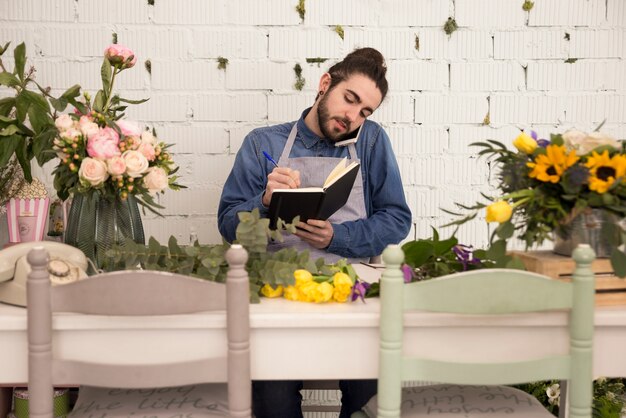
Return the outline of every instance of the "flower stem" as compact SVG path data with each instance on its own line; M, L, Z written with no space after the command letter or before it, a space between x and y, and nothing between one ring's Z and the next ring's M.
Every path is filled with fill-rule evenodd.
M108 92L107 93L107 99L104 107L102 112L103 114L107 111L110 104L112 95L115 78L118 72L119 72L117 68L115 67L114 67Z

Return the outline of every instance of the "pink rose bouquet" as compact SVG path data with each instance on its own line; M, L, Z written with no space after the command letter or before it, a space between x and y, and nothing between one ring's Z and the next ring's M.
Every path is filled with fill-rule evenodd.
M170 145L158 140L155 132L147 130L132 122L123 120L121 112L126 108L126 103L137 104L146 100L132 101L123 99L112 93L116 75L123 70L133 67L137 58L131 50L120 45L111 45L105 49L105 58L101 70L104 89L98 91L93 101L88 93L83 94L84 100L77 100L78 90L72 95L66 95L66 100L75 107L75 113L59 115L54 121L58 134L53 143L53 149L60 161L54 172L54 184L60 198L65 199L74 193L99 193L110 199L117 198L125 199L132 194L138 202L154 212L161 207L154 200L154 196L169 188L175 190L184 187L176 183L176 167L168 150Z

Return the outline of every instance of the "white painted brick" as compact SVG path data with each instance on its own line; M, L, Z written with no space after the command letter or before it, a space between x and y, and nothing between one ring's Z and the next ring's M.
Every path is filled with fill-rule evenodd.
M191 187L177 191L168 191L160 197L160 204L166 207L160 212L164 215L177 215L184 214L187 216L192 216L212 214L216 214L216 208L215 204L216 198L220 193L219 189L211 188L206 188ZM198 159L200 163L209 157L204 156Z
M602 24L605 20L606 8L606 4L605 0L553 0L545 2L537 1L529 14L528 26L590 26Z
M7 42L11 42L9 47L2 57L5 59L9 57L13 57L13 49L22 42L24 42L26 47L27 58L33 58L36 54L37 48L35 48L35 35L33 30L31 29L15 23L7 23L0 20L0 43L3 47ZM0 16L2 15L0 11Z
M302 30L297 28L278 28L269 30L269 58L273 60L288 59L295 59L303 57L316 58L316 57L329 58L342 58L342 40L335 32L327 28L309 29Z
M295 63L280 63L263 61L261 62L245 62L237 61L235 62L230 62L226 71L226 88L230 90L293 90L296 79L294 69Z
M433 26L442 27L450 15L451 17L450 2L438 0L381 0L380 8L379 23L380 26L414 26L418 27Z
M175 144L170 150L175 154L183 154L187 153L196 154L216 154L220 155L228 152L229 142L229 134L227 128L223 126L216 126L196 123L192 125L170 124L156 127L157 134L160 140Z
M417 57L427 59L486 59L492 57L492 35L487 31L479 31L459 29L453 33L453 36L448 36L442 29L415 29L419 38L419 51L417 51ZM415 43L415 36L412 41Z
M118 28L116 32L119 43L132 49L137 55L139 60L154 59L189 58L193 52L191 41L191 33L186 29L181 29L176 27L158 26L141 27L129 26L128 27Z
M529 95L502 93L497 93L491 96L490 103L490 117L491 123L497 125L513 123L555 123L564 116L564 111L559 97L536 94Z
M101 26L97 27L93 27L60 25L47 25L37 29L37 36L42 56L63 57L69 58L86 57L92 58L97 57L103 59L105 49L111 42L111 35L113 31L109 28ZM127 46L134 50L132 46L128 45Z
M454 154L474 155L477 156L480 148L469 145L474 142L484 141L489 139L498 141L506 145L511 144L514 139L520 134L521 130L515 126L507 125L501 127L481 126L454 125L450 127L450 152ZM485 160L478 160L479 162Z
M239 124L241 125L234 126L229 129L229 154L235 155L241 147L246 136L253 130L260 127L265 126L269 126L266 124L262 125L258 124L250 125L252 124ZM287 122L292 120L286 120L282 122Z
M609 103L612 102L612 95L601 95L589 93L582 95L578 94L569 96L563 98L564 115L563 122L568 122L576 126L586 123L593 123L597 124L608 117L607 112L609 109ZM625 117L623 116L616 120L610 119L610 122L618 122Z
M619 81L613 74L617 74L618 63L614 62L589 62L580 61L572 63L567 63L561 62L557 63L547 62L529 62L527 70L528 90L565 91L579 90L577 91L616 89Z
M413 122L414 108L414 100L412 96L407 94L397 94L394 92L390 92L379 107L373 114L370 119L380 123L384 121L388 123L406 123Z
M188 217L180 217L168 216L164 218L144 219L143 224L146 237L152 236L159 241L162 245L166 245L170 236L176 237L180 245L187 245L189 241L190 230L193 228L196 231L199 242L204 245L211 244L221 244L221 239L217 227L217 221L216 216Z
M240 58L251 59L264 58L268 56L268 38L267 33L263 30L253 28L241 29L223 28L218 30L214 29L203 29L193 29L192 33L193 41L193 47L192 51L193 56L201 58L211 58L224 57L228 59L235 59Z
M60 0L52 2L37 0L6 0L0 4L0 19L5 19L15 21L36 21L59 22L73 22L75 19L75 0Z
M399 156L398 159L401 171L403 182L412 185L418 185L430 187L441 185L441 186L454 184L461 185L469 185L484 184L487 180L487 171L483 165L477 164L476 157L431 158L421 157L405 157Z
M531 31L507 31L503 30L494 32L494 59L508 59L512 60L521 59L536 59L567 58L569 44L565 37L566 30L543 30L534 29Z
M626 56L626 30L623 29L619 30L604 30L588 29L574 30L570 31L570 57L575 58L622 58Z
M77 10L78 22L93 23L101 24L104 23L113 23L117 24L124 23L131 23L136 24L149 23L149 17L151 12L151 8L147 1L137 0L111 0L104 2L97 0L81 0L77 2Z
M484 28L488 27L507 28L521 27L525 25L526 17L526 13L522 8L519 0L455 0L455 19L459 27L469 27ZM456 36L456 31L452 36ZM446 22L442 22L442 26Z
M346 28L344 38L345 51L351 51L357 48L366 47L372 47L380 51L387 61L395 59L405 59L414 58L418 52L415 49L415 39L416 31L413 30L389 28L383 29L377 29L369 27L363 28Z
M224 70L217 69L217 64L213 61L206 60L202 61L185 62L157 61L152 60L152 85L154 89L161 90L187 91L221 90L224 88L225 82Z
M449 81L449 73L448 64L440 62L435 62L407 60L387 60L388 67L387 78L389 82L390 89L394 91L420 90L421 91L438 91L447 90Z
M604 116L606 120L612 123L622 123L626 122L626 95L620 94L614 94L608 96L605 103L605 107L606 111ZM622 138L624 135L622 133Z
M482 123L488 111L487 94L457 95L452 95L446 96L435 94L425 93L415 96L415 122L429 124L477 123Z
M213 24L217 25L222 23L224 18L224 5L222 1L186 0L183 3L177 0L158 0L153 7L154 22L161 24L200 25ZM144 5L148 2L142 2Z
M39 83L43 86L53 86L59 89L64 90L76 84L79 84L86 90L94 92L102 87L102 83L100 75L100 68L103 62L99 59L91 59L87 61L69 61L35 60L34 64L37 71L37 78Z
M297 25L301 22L299 15L295 8L298 3L291 0L273 0L268 8L268 3L256 0L227 0L225 3L225 13L222 17L222 21L227 24L242 25ZM308 10L309 4L306 4Z
M384 127L390 139L394 152L398 156L413 156L429 154L442 154L447 147L448 143L448 131L443 127L408 125L402 125L394 124L388 127L385 123Z
M299 119L302 113L306 108L311 107L314 103L316 93L305 93L295 92L297 93L275 94L270 94L268 97L268 121L271 123L282 123Z
M190 97L177 94L157 94L153 93L148 96L144 94L143 97L149 97L148 101L139 105L131 105L127 111L128 118L148 122L179 122L187 120L190 110ZM125 94L123 97L127 97Z
M306 11L305 20L305 24L332 25L330 26L340 25L345 28L347 26L363 26L376 25L380 11L380 5L378 1L374 0L344 0L340 1L332 0L318 0L305 2Z
M302 75L305 79L305 84L302 91L305 92L317 92L319 88L319 83L322 76L336 61L327 61L323 63L315 63L299 62L302 68ZM292 87L295 83L295 72L293 76L294 77Z
M525 86L525 78L523 66L516 62L499 62L465 63L451 63L451 70L450 86L453 91L512 91L523 90Z
M193 119L199 121L257 121L267 119L267 97L263 94L243 93L238 95L224 94L198 95L194 98L193 111Z
M234 161L234 155L206 155L196 156L186 155L190 160L191 174L190 179L195 179L194 184L187 180L187 184L201 185L205 187L209 186L221 189L227 178L232 168ZM218 201L219 197L214 200Z
M612 25L619 26L623 28L626 21L626 3L622 0L607 0L607 18L609 24Z

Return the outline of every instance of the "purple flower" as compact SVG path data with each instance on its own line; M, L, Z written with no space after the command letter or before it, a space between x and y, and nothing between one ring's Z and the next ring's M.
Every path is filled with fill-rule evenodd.
M452 249L456 256L458 261L463 265L463 271L467 270L470 264L476 264L480 263L480 259L473 256L472 247L460 244L456 244Z
M414 277L414 273L412 267L407 264L403 264L401 267L404 277L404 283L410 283Z
M537 142L538 146L545 148L549 145L550 145L550 141L545 139L538 139Z
M531 130L531 137L536 141L538 141L538 137L537 133L533 130Z
M364 303L365 294L371 285L371 284L363 281L357 278L353 287L351 297L351 301L354 301L360 298Z

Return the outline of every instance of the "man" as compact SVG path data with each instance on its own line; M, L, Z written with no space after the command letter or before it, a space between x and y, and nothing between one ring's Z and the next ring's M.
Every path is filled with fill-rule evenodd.
M306 222L299 222L297 234L286 236L284 243L269 243L268 250L273 251L285 246L294 246L300 250L309 249L312 258L324 257L327 263L332 263L343 257L355 262L380 254L388 244L397 243L406 237L410 228L411 214L406 202L398 168L387 134L379 124L366 120L380 105L388 90L384 58L376 49L364 48L353 51L320 78L318 94L312 107L304 111L298 121L254 130L245 138L223 190L218 211L218 224L221 234L229 241L233 241L238 222L237 213L259 208L261 214L266 216L273 191L277 189L320 186L333 167L344 157L361 162L360 170L346 205L327 220L310 219ZM253 410L256 418L302 418L300 389L303 382L291 381L253 381ZM340 418L347 418L362 407L376 391L376 380L362 381L341 381L342 407ZM335 146L353 134L362 126L357 141L343 146ZM264 151L279 161L276 166L263 155Z

